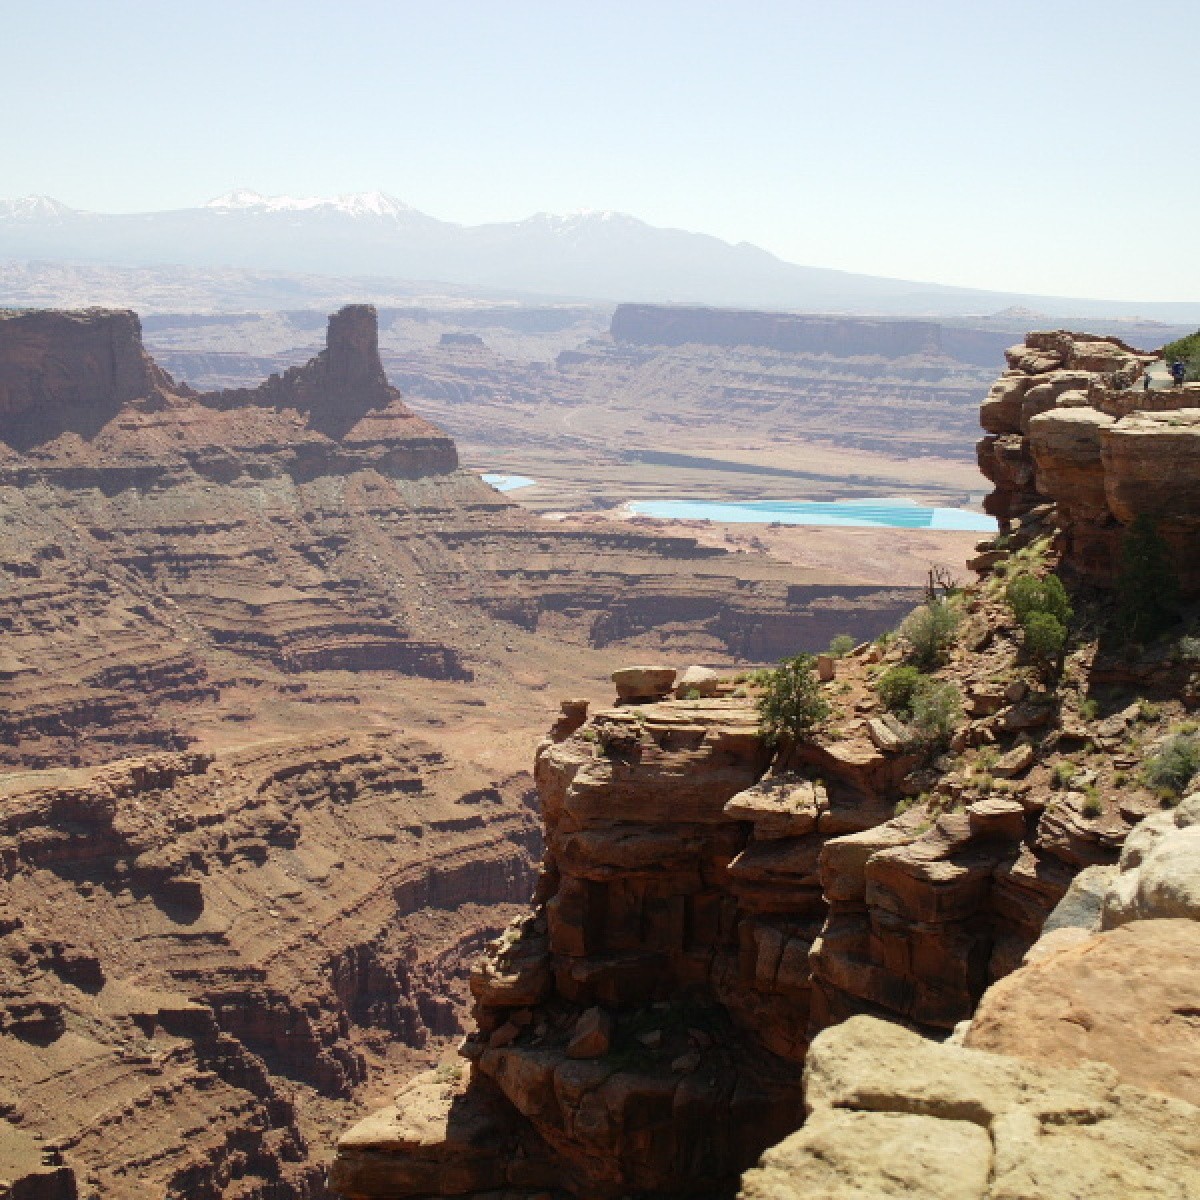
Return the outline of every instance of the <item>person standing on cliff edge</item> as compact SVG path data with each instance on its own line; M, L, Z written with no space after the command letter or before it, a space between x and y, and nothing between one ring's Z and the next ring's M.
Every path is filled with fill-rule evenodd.
M1185 378L1186 370L1186 366L1182 360L1177 359L1171 363L1170 372L1174 382L1174 387L1182 387Z

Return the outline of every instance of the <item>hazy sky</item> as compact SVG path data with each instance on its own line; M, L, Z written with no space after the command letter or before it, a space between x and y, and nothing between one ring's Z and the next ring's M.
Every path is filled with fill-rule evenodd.
M154 0L2 0L6 113L0 148L0 197L45 192L77 207L120 212L191 206L239 185L269 193L316 194L382 189L435 216L470 223L586 208L625 210L649 221L753 242L797 263L1001 289L1141 300L1200 299L1200 161L1196 141L1200 5L1193 0L990 2L986 0L640 0L340 0Z

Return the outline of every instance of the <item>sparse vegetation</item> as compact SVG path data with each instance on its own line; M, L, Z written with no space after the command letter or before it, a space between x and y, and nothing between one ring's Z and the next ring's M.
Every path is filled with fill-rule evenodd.
M899 635L910 645L910 656L915 665L925 670L931 670L937 666L952 643L962 615L953 599L932 598L908 615L899 627Z
M815 673L815 658L807 653L784 659L763 684L763 690L758 699L760 726L769 745L786 737L798 740L810 733L829 715L830 707L821 694L820 686Z
M855 640L850 634L840 634L831 639L826 653L836 658L841 658L853 650L856 644Z
M875 685L881 702L887 710L906 717L911 712L913 695L920 685L923 676L915 667L908 665L897 665L886 670Z
M1079 771L1078 766L1069 760L1063 760L1055 765L1051 774L1051 786L1057 789L1065 789L1069 787L1072 780Z
M1023 630L1025 651L1038 673L1045 679L1052 679L1060 672L1070 626L1074 613L1062 582L1055 573L1040 577L1027 572L1011 578L1005 589L1006 601Z
M1034 612L1028 616L1024 623L1024 648L1032 664L1043 679L1053 679L1058 673L1068 635L1067 629L1052 613Z
M463 1068L460 1063L451 1061L440 1064L436 1069L434 1075L436 1082L444 1084L458 1082L463 1077Z
M1094 818L1101 815L1104 807L1102 799L1094 785L1089 785L1084 791L1084 799L1081 809L1084 816Z
M698 700L702 698L700 690L694 687L690 687L685 689L681 697L684 700Z
M1186 664L1200 664L1200 637L1190 636L1183 636L1177 641L1174 656L1178 662Z
M1078 705L1078 711L1081 718L1088 722L1094 721L1097 717L1099 713L1099 704L1094 698L1086 697L1079 700Z
M1143 772L1147 784L1161 795L1172 797L1182 796L1186 788L1200 770L1200 734L1176 731L1166 738L1159 750L1147 759Z
M1138 700L1138 706L1137 719L1143 723L1153 723L1159 720L1162 714L1161 706L1143 698Z
M1041 578L1030 574L1022 574L1011 579L1006 588L1006 599L1018 622L1024 625L1029 617L1036 613L1044 613L1054 616L1063 626L1067 626L1073 618L1073 610L1060 578L1054 573Z
M1126 635L1140 641L1145 641L1161 633L1176 621L1178 614L1179 583L1167 550L1152 519L1142 513L1134 521L1125 535L1117 584L1120 623Z
M913 696L909 723L917 742L928 748L935 748L948 742L962 716L962 702L958 689L954 684L924 676Z

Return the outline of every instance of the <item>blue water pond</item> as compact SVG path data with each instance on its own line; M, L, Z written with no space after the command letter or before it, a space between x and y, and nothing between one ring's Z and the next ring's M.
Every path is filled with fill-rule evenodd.
M532 478L516 475L492 474L482 474L481 479L502 493L534 485L536 481Z
M924 507L904 498L854 500L834 502L762 502L728 503L682 501L633 501L629 507L635 514L665 519L685 519L735 523L745 523L900 528L995 532L998 525L993 518L982 513L949 507Z

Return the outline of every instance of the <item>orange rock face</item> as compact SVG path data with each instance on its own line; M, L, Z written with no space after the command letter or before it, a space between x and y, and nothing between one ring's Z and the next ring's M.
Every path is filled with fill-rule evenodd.
M1200 923L1186 919L1139 920L1035 960L990 988L972 1022L965 1041L968 1046L1036 1061L1073 1065L1084 1060L1108 1063L1119 1071L1123 1080L1145 1090L1169 1094L1192 1104L1200 1103L1200 1046L1194 1029L1200 1007Z
M1150 516L1173 555L1185 590L1200 590L1200 511L1195 500L1200 473L1200 387L1142 390L1141 375L1153 356L1137 353L1118 340L1058 332L1028 334L1025 345L1008 351L1010 370L995 384L982 409L981 420L988 435L978 445L980 470L996 485L984 506L1004 522L1011 522L1047 500L1055 502L1068 563L1092 581L1109 585L1117 576L1124 530L1140 515Z

